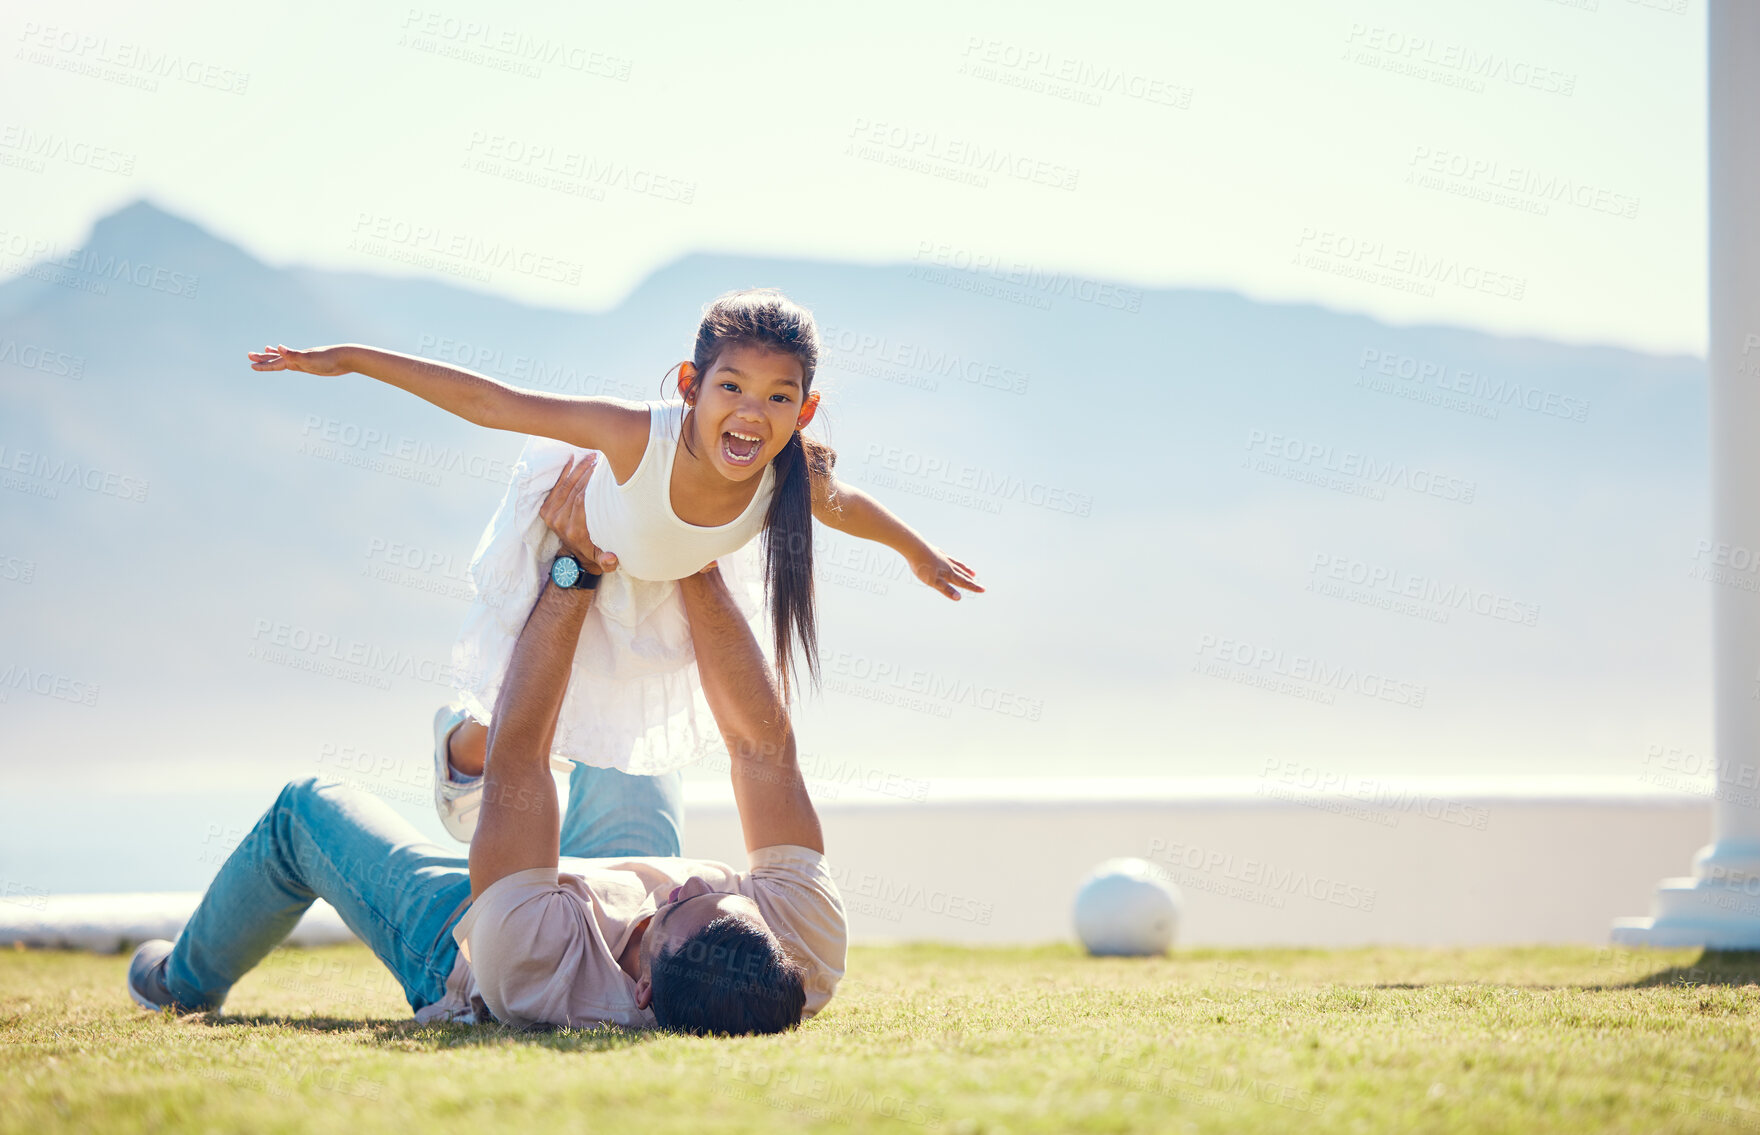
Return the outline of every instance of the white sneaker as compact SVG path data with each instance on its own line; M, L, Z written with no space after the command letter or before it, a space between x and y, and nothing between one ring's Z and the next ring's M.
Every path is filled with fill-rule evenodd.
M481 776L464 780L456 779L447 755L449 739L452 733L469 715L460 704L454 703L438 708L434 720L435 801L438 815L446 831L460 842L469 844L477 825L483 781ZM553 753L548 758L553 773L571 774L576 761Z

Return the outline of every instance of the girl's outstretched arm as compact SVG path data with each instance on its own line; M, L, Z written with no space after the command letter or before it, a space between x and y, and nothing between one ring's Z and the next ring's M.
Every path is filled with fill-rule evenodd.
M648 409L612 398L546 394L513 387L468 370L429 359L357 344L345 344L302 351L279 346L248 354L255 371L292 370L324 376L358 372L414 394L470 422L490 428L548 437L583 448L603 451L616 465L634 469L623 452L632 442L644 446L649 426Z
M981 593L986 589L976 583L975 572L965 564L949 556L928 542L872 496L828 476L817 480L813 489L813 512L816 519L830 527L855 537L879 542L900 553L921 581L955 601L960 600L959 588Z

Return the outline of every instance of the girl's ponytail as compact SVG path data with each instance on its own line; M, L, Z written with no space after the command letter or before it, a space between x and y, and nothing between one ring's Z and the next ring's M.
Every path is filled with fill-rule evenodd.
M821 678L817 646L812 537L812 484L830 476L835 462L834 451L795 430L774 463L776 478L773 498L767 514L764 553L765 594L772 613L774 654L785 704L792 700L793 679L799 679L793 647L797 642L806 658L808 673L816 689Z

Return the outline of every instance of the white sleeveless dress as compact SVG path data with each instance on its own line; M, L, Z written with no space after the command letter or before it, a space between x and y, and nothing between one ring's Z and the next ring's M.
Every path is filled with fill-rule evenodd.
M701 527L680 520L670 505L671 476L685 405L650 401L650 435L641 462L628 481L620 486L602 455L582 497L589 531L601 550L617 553L620 567L603 579L584 624L554 737L552 756L641 775L666 772L726 750L699 684L687 619L677 582L716 560L768 661L767 632L758 624L765 608L757 540L774 494L775 469L765 466L757 494L740 517L725 526ZM469 569L476 593L453 652L456 688L468 713L488 724L515 644L560 548L538 511L569 457L591 452L554 439L529 437L501 504L479 542Z

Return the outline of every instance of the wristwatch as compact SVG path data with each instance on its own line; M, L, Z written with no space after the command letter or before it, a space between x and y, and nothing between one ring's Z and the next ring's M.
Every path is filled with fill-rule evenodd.
M558 588L592 590L599 586L601 574L585 571L578 560L570 555L564 554L556 557L550 571L550 579Z

